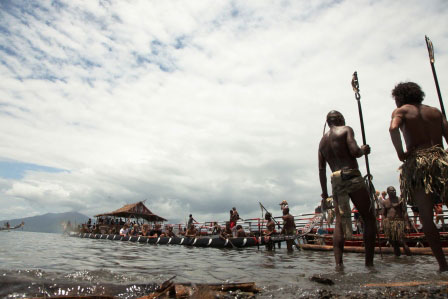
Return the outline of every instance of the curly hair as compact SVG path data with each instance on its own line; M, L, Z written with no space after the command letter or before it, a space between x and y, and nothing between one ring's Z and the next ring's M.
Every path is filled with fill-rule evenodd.
M406 104L421 104L425 96L425 93L424 93L419 85L413 82L407 82L403 83L404 82L397 84L393 90L392 91L392 95L394 99L401 103Z

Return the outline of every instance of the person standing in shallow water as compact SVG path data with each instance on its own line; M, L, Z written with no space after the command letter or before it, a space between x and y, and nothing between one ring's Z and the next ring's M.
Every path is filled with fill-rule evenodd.
M394 248L394 253L397 257L401 255L400 246L402 246L406 255L410 256L411 252L406 244L404 239L405 235L405 227L409 222L408 216L406 210L406 205L403 200L397 197L395 188L393 186L389 186L387 189L388 198L384 201L383 208L383 225L384 233L386 237Z
M330 129L322 138L319 145L318 156L319 164L319 175L323 199L328 198L326 169L326 164L328 163L332 172L331 181L336 218L335 229L333 237L333 244L336 266L343 266L343 259L344 239L352 237L350 198L363 218L365 250L365 266L373 266L376 226L376 222L367 188L363 178L359 170L358 164L356 159L370 153L370 148L368 145L358 146L354 137L354 133L352 128L345 125L345 119L341 113L333 110L328 113L326 121Z
M273 248L273 244L270 239L270 238L275 232L275 223L273 220L271 213L267 212L266 212L265 216L265 220L267 221L266 225L266 229L264 232L264 234L266 242L266 249L268 250L272 250Z
M283 227L281 233L285 235L290 236L296 235L297 231L296 230L296 225L293 216L289 214L289 208L284 208L283 211L283 217L282 215L283 223ZM287 248L288 251L293 251L293 248L294 240L286 240Z
M392 142L400 161L404 162L401 167L400 180L401 195L409 205L418 207L420 221L423 226L423 230L434 255L438 262L440 271L448 271L448 266L441 245L439 233L433 221L433 197L440 198L447 206L448 200L448 184L445 180L448 176L448 154L443 148L442 137L448 143L448 124L446 119L438 109L422 104L425 95L420 86L413 82L407 82L397 84L391 92L397 107L393 112L389 130ZM406 153L403 148L400 129L406 144Z

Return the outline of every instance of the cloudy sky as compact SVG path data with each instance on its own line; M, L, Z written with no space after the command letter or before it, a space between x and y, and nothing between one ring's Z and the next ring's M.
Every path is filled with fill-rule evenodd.
M287 199L294 215L312 211L320 199L317 159L317 150L327 112L335 108L342 112L362 143L357 106L350 84L352 73L358 70L367 138L372 148L370 162L376 188L383 191L389 184L398 187L398 161L388 133L388 127L394 103L389 93L396 83L410 80L419 83L426 92L426 104L439 106L424 39L426 33L435 45L436 64L442 95L448 96L448 2L443 0L363 1L112 1L5 1L0 1L0 205L0 220L54 212L79 211L89 216L118 208L127 203L144 200L152 211L174 222L181 221L191 212L197 220L226 220L231 207L236 206L243 218L260 217L259 201L279 215L279 202ZM364 160L360 160L361 170L365 172Z

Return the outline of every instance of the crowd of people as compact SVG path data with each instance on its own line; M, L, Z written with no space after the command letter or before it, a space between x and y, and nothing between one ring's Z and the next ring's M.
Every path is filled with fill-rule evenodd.
M115 219L108 217L98 217L96 223L92 222L91 218L85 223L78 227L79 232L86 233L116 234L122 236L141 236L157 238L158 237L176 237L173 229L174 225L165 225L163 230L161 224L153 223L155 224L145 223L139 224L138 222L120 218ZM206 232L200 232L203 226L194 219L192 214L189 214L185 227L176 226L177 236L194 237L199 237L202 235L214 235L224 239L244 237L255 237L254 232L248 231L240 224L236 223L240 220L243 220L234 206L230 211L229 216L229 220L222 226L214 222L210 233L208 226ZM275 230L277 224L271 214L268 211L265 216L266 222L266 229L261 232L264 236L269 237L275 234L294 235L297 233L295 221L293 216L289 214L288 202L284 201L280 204L283 215L283 225L280 231ZM292 250L293 240L288 240L287 244L288 250Z

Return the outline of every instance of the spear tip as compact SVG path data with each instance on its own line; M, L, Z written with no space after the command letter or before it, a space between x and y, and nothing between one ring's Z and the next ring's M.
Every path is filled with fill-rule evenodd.
M434 50L432 41L430 40L428 36L425 35L425 39L427 46L429 56L431 64L432 62L433 64L435 60L434 55Z

